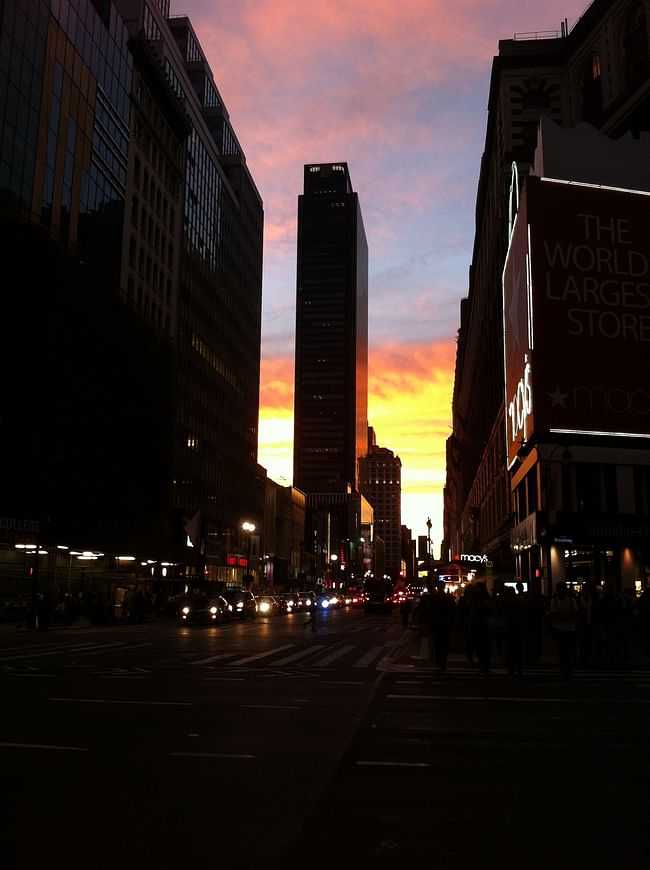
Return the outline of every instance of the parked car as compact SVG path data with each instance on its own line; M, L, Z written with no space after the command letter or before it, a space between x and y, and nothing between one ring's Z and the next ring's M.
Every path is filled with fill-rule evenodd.
M231 616L237 616L242 619L253 618L257 615L257 604L256 599L252 592L242 589L225 589L224 596L231 608Z
M200 596L187 600L180 610L181 620L187 623L201 623L220 624L227 621L230 615L230 605L223 596L218 596L210 598L206 596Z
M259 615L272 616L279 615L280 611L280 606L277 600L274 596L266 595L262 595L257 598L257 612Z

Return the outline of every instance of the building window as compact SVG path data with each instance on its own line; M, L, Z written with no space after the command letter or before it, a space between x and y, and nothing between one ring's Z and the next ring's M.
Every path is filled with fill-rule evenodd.
M603 108L601 74L600 60L598 54L594 52L584 65L581 90L582 100L582 120L600 127L603 117Z
M649 48L645 9L642 3L634 3L625 19L623 41L626 82L628 90L634 89L646 80L650 72L650 52Z

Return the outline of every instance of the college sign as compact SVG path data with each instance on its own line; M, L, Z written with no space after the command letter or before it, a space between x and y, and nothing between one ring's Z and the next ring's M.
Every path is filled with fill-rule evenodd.
M536 432L650 437L650 389L647 372L650 361L650 246L647 229L650 224L650 194L551 180L528 176L512 228L503 277L505 389L508 459L511 466L521 446Z

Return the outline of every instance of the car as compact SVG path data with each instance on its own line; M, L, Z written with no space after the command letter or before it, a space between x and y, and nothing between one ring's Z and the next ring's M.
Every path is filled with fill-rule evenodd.
M257 598L257 613L261 615L270 616L280 615L280 606L277 600L274 596L266 595L262 595Z
M253 593L247 590L237 588L225 589L223 594L231 609L231 615L239 617L240 619L253 618L257 615L257 602Z
M297 597L296 593L281 593L276 597L280 603L281 608L284 613L291 613L298 609Z
M297 593L296 597L297 605L297 609L307 611L316 606L318 603L316 595L313 591L303 591Z
M199 623L220 624L229 620L230 613L230 605L223 596L218 596L210 598L206 596L197 596L186 600L186 601L180 609L180 615L183 622L190 623Z

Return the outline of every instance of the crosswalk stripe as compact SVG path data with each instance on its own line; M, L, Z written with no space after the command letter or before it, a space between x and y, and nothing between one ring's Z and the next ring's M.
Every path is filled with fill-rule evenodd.
M315 667L324 667L356 648L353 646L344 646L321 659L317 662L313 663Z
M220 660L226 659L231 657L233 653L226 653L212 656L196 661L190 662L191 665L202 665L211 663Z
M290 648L294 647L294 644L288 644L267 651L249 656L229 663L230 666L242 666L251 662L263 659Z
M274 665L283 666L300 660L306 658L315 652L325 648L324 644L309 647L291 655L283 658L276 662L274 662Z
M353 667L365 667L369 666L372 661L382 652L386 645L376 646L367 651L365 655L361 657L358 661L354 663Z

